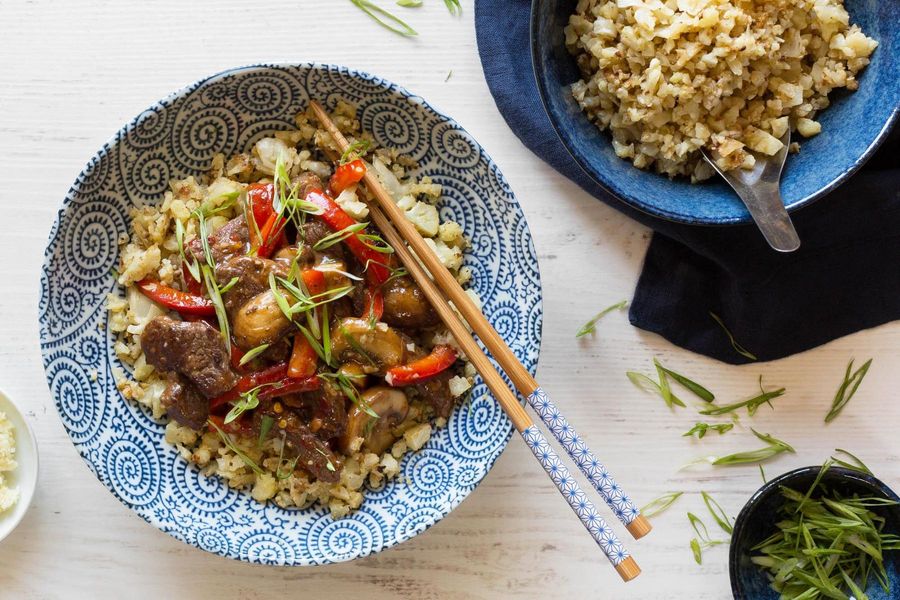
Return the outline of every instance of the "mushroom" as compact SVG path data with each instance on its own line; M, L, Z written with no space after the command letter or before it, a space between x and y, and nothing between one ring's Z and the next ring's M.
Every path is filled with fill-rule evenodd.
M370 324L366 319L352 318L345 318L335 323L331 330L332 353L339 360L345 361L350 360L362 366L364 371L371 373L385 370L393 366L403 363L405 355L405 345L400 335L394 330L384 323Z
M353 407L349 413L347 427L340 441L341 448L345 453L350 451L357 438L364 438L363 446L370 452L380 455L391 446L397 437L391 431L405 419L409 410L408 399L403 391L385 386L375 386L362 393L358 404ZM365 410L366 406L378 415L377 419Z
M286 334L290 329L292 325L279 307L274 294L271 290L267 290L252 298L239 309L235 315L233 326L233 333L236 344L243 349L255 348L260 345L273 343Z
M357 389L363 389L366 387L367 379L367 375L363 367L358 363L350 361L343 364L339 367L338 372L340 374L347 378Z
M413 282L409 277L399 277L391 280L382 286L384 309L383 320L390 325L407 329L415 329L433 326L440 322L439 317L425 297L420 287Z

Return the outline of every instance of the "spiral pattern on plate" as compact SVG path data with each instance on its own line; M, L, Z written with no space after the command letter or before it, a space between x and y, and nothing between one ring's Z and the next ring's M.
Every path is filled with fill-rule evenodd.
M104 446L104 461L105 471L113 489L119 497L132 506L140 506L148 504L155 500L159 492L161 469L159 458L156 452L144 439L117 439Z
M454 478L451 459L445 452L435 450L429 453L423 453L413 454L409 459L404 469L404 477L407 481L410 491L414 496L425 499L439 498L447 492Z
M250 562L271 565L279 565L290 564L294 562L296 553L290 541L284 538L280 532L270 530L253 532L239 540L237 550L240 556Z
M327 514L321 515L313 522L305 537L311 557L317 562L339 562L366 555L383 544L383 525L374 517L361 510L351 519L334 520Z
M179 113L175 123L173 153L180 166L186 169L201 171L208 169L210 160L217 153L229 154L239 150L236 146L239 130L239 120L233 110L224 106L211 106L187 113Z

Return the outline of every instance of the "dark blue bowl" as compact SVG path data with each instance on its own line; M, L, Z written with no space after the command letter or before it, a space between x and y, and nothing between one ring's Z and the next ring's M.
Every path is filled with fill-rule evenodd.
M769 582L764 571L750 561L751 549L775 532L775 524L779 519L778 510L783 501L779 488L783 486L805 493L813 483L820 470L821 466L810 466L791 471L768 482L755 493L740 512L735 522L730 549L729 568L733 595L736 600L777 600L779 595L769 587ZM846 495L857 493L861 496L875 496L900 501L898 497L891 489L878 479L860 472L841 468L831 468L821 480L825 485ZM900 557L898 552L890 552L885 554L885 565L890 582L891 594L886 594L877 582L871 578L866 592L871 600L888 600L900 597ZM900 505L874 509L877 513L886 518L885 533L900 534Z
M666 176L640 170L614 154L608 134L600 132L587 118L569 92L569 85L581 78L575 61L565 48L563 30L578 0L532 0L531 27L532 58L538 87L547 114L563 143L577 163L602 187L625 203L652 215L677 222L707 225L731 225L751 222L749 213L734 193L719 179L694 186L684 179L669 180ZM880 42L871 63L860 75L860 88L855 92L837 91L831 95L832 105L816 117L823 127L820 134L801 143L801 152L788 158L782 181L782 195L788 210L794 210L809 204L837 187L864 164L886 137L900 110L900 31L895 0L845 0L852 22L859 25L866 34Z

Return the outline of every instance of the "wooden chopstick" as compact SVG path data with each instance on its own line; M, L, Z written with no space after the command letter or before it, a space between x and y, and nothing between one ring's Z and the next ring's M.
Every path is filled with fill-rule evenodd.
M469 359L481 375L490 390L561 493L623 579L629 581L640 575L640 569L633 557L628 554L615 534L598 513L592 502L588 499L500 376L441 292L421 266L386 216L376 206L370 205L370 216L422 290ZM318 118L343 150L350 145L333 124L327 114L318 103L313 102L312 106Z
M652 525L639 511L634 503L612 476L609 470L600 462L535 379L521 363L449 271L441 263L412 224L407 220L390 195L381 184L375 173L366 172L364 182L378 204L431 274L438 286L454 304L526 400L617 517L636 540L651 532ZM316 116L344 152L349 144L319 103L313 100L310 105Z

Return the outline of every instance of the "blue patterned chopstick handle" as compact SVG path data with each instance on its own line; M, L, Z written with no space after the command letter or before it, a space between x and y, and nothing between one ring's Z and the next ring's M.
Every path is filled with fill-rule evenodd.
M620 521L627 526L640 514L633 502L611 476L608 470L595 456L542 389L538 387L526 400L540 417L542 421L591 483Z
M617 566L630 556L611 528L597 512L594 504L590 501L536 426L533 425L520 432L526 443L590 534L613 565Z

